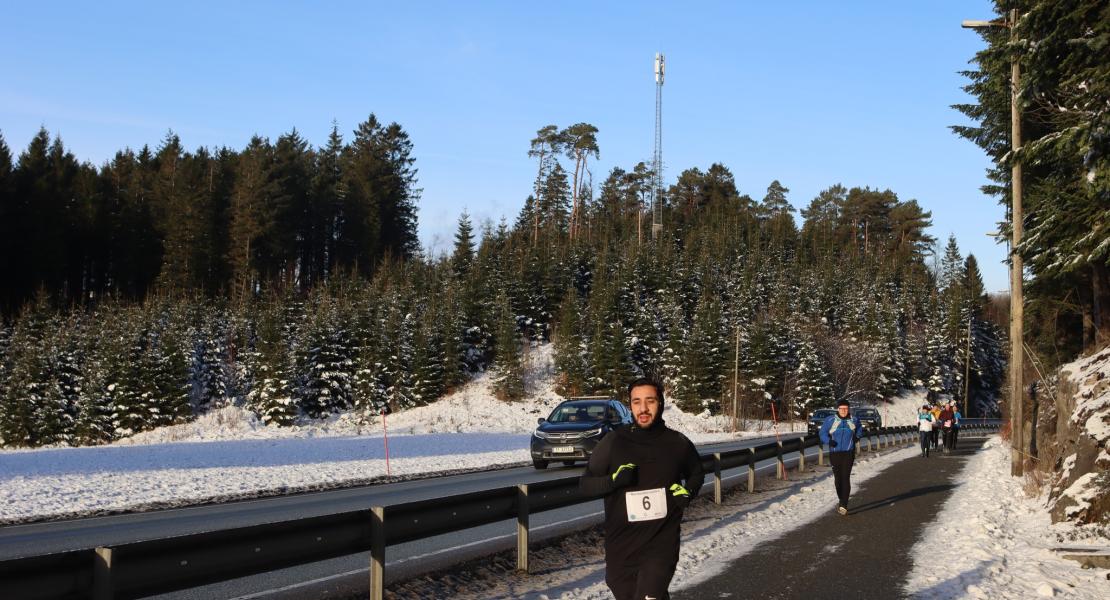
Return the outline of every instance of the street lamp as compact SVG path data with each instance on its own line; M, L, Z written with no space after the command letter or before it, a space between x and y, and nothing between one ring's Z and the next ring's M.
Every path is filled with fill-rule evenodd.
M1023 263L1018 250L1022 237L1023 229L1022 196L1022 168L1019 151L1022 145L1019 97L1020 69L1018 58L1011 57L1011 123L1013 160L1012 165L1012 206L1011 210L1012 234L1010 249L1010 269L1011 287L1010 310L1010 339L1011 343L1010 364L1011 476L1021 476L1023 472L1024 433L1023 428L1023 291ZM1015 37L1015 28L1018 14L1016 9L1011 9L1007 17L989 21L966 20L961 23L963 28L980 29L1003 27L1009 29L1012 42Z

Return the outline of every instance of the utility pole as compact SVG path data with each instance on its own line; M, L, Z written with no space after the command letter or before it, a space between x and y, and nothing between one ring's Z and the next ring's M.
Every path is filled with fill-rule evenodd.
M733 432L737 432L738 406L738 369L739 359L740 337L740 328L737 324L736 329L735 354L734 361L734 379L732 404L733 424Z
M657 239L662 230L661 212L662 192L662 171L663 167L662 152L662 93L665 71L665 59L663 53L657 53L654 62L654 71L656 86L655 127L654 149L652 169L653 173L652 180L652 199L651 203L652 219L652 239Z
M1023 262L1018 250L1023 234L1022 187L1020 96L1020 67L1018 58L1015 54L1011 59L1011 97L1012 189L1010 263L1010 339L1011 345L1009 370L1011 437L1011 475L1017 477L1023 476L1024 447L1023 383ZM990 21L963 21L962 27L976 29L1005 27L1009 29L1011 43L1016 42L1017 9L1011 9L1007 17Z
M964 407L963 414L965 418L969 415L968 409L969 395L969 373L972 319L969 313L968 321L967 336L965 363L965 378L963 402Z

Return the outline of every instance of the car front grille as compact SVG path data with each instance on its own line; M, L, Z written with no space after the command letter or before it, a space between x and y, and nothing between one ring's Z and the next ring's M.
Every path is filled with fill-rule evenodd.
M546 433L546 440L553 443L557 443L572 442L582 440L585 436L581 433Z

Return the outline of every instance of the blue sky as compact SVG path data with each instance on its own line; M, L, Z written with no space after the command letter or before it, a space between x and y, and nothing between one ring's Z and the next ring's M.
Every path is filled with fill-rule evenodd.
M932 232L941 246L954 233L963 254L975 253L989 291L1006 290L1005 248L987 236L1005 215L998 203L980 192L989 162L977 147L953 135L947 126L968 122L949 105L968 101L959 72L984 44L977 34L960 28L961 19L992 17L988 0L812 2L409 2L158 2L38 3L3 0L0 40L0 131L15 154L21 152L41 125L60 137L78 158L100 164L124 147L156 146L171 128L189 148L227 146L240 150L254 133L273 139L295 127L314 145L323 145L334 119L346 136L373 111L381 120L399 122L411 135L423 196L419 211L421 241L438 250L449 245L459 215L465 207L476 220L514 219L531 188L536 166L527 156L529 140L542 125L590 122L599 128L600 161L591 167L596 186L615 165L627 169L652 155L654 112L653 55L664 51L669 66L664 91L664 154L668 184L682 169L722 162L733 172L740 190L760 200L774 178L790 189L788 198L799 209L830 184L893 189L902 200L915 199L934 216Z

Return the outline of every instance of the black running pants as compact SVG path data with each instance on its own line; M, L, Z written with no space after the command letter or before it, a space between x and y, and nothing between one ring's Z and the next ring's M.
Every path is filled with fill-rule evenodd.
M834 482L839 502L839 506L847 508L851 489L850 478L852 468L854 463L855 451L848 451L846 452L830 452L829 457L834 476Z

